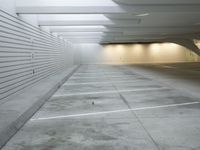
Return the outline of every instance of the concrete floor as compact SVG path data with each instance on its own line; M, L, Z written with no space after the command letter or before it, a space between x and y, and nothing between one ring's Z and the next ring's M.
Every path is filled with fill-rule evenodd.
M200 150L200 98L195 96L189 92L183 92L172 87L148 76L139 74L133 67L121 66L91 65L82 65L78 70L30 120L26 124L6 145L2 150ZM197 67L193 67L191 71L195 71L195 77L190 80L196 80L200 86L200 70L198 64ZM173 72L180 76L183 70L188 71L188 68L184 67L180 68L177 63ZM160 65L152 67L158 69Z

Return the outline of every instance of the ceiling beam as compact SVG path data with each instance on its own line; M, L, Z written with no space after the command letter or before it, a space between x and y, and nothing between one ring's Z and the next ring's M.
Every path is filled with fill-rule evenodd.
M124 27L130 27L140 23L140 20L138 19L133 19L131 20L109 20L91 21L93 20L89 21L65 21L57 20L59 21L48 20L50 21L46 20L44 21L42 20L38 21L39 26L95 26L95 25L97 26L102 25L113 26L117 24L117 26Z
M187 5L194 4L200 4L200 1L198 0L188 0L190 1L186 0L159 0L161 1L157 0L112 0L115 2L121 4L136 5L140 4L151 5L166 5L173 4L178 5L183 4Z
M46 21L41 20L39 21L38 22L39 26L91 26L89 25L93 26L106 25L114 25L114 23L109 20L105 21L60 21L62 20L57 21L49 20L51 21L45 20Z
M99 14L106 13L104 14L115 13L125 13L125 11L121 8L118 6L40 6L42 7L36 6L17 6L16 9L16 13L19 14Z
M132 5L108 6L28 6L30 5L24 6L16 6L16 13L21 14L104 14L123 13L128 13L126 12L133 13L141 13L146 12L144 13L161 12L198 12L200 8L200 4L181 5L170 4L172 5Z
M183 12L181 13L192 12L199 12L200 6L200 4L167 4L169 5L159 4L151 5L145 4L129 5L120 4L120 7L124 10L128 12L143 13L159 13L174 12L178 13Z
M108 27L110 26L106 27L107 26L103 27L104 26L100 27L96 26L97 27L91 27L85 28L88 26L81 26L69 27L65 27L59 26L61 27L50 27L50 31L53 32L112 32L124 32L125 35L130 35L140 33L158 33L156 32L163 33L167 33L171 32L175 33L184 32L184 33L191 32L200 32L200 28L199 26L187 27Z
M61 28L50 28L50 32L59 32L57 33L62 32L108 32L109 30L105 28L103 29L104 28L99 29L101 28L71 28L67 29Z
M119 36L123 35L123 33L115 32L117 33L112 33L106 32L108 33L100 32L68 32L64 33L58 33L59 36L67 37L68 36L78 36L76 37L83 36L93 36L97 35L102 36Z

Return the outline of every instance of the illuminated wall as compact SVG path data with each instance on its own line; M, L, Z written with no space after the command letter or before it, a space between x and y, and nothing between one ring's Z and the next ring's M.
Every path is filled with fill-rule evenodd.
M81 63L84 64L102 64L100 63L109 64L121 64L142 63L150 63L181 62L200 61L200 57L195 54L187 49L179 45L171 43L158 43L154 44L128 44L124 45L120 44L108 45L104 46L96 44L83 44L79 45L79 49L81 54Z

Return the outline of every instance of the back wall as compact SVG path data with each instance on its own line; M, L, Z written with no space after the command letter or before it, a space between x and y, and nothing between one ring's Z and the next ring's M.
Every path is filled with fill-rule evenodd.
M109 45L89 44L80 44L78 45L76 50L78 51L77 54L79 54L80 62L82 64L125 64L146 63L162 63L183 62L189 62L200 61L200 57L191 51L184 47L177 44L171 43L154 43L152 44L117 44Z

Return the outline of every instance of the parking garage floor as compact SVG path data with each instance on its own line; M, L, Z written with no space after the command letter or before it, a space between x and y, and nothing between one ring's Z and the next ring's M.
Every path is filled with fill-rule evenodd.
M184 91L177 89L175 79L171 87L170 85L151 77L147 74L141 74L134 66L94 65L82 65L50 99L45 104L5 146L2 150L200 150L200 98L189 91ZM189 66L177 64L165 65L142 66L143 70L150 73L150 69L160 71L164 74L170 73L176 76L176 77L189 74L190 78L182 79L182 81L191 80L196 82L200 86L200 74L199 63Z

